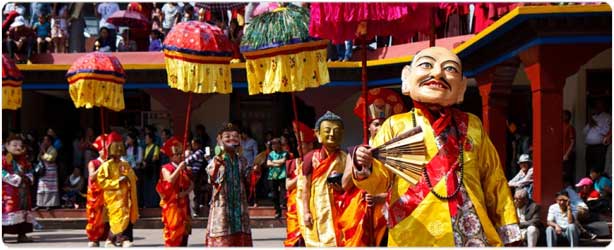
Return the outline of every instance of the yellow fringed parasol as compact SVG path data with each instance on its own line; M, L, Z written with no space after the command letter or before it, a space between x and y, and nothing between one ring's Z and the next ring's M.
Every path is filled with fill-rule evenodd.
M3 53L2 58L2 109L16 110L20 108L22 103L22 90L21 86L23 81L23 75L17 67L13 60L7 57Z
M327 40L318 40L309 36L309 12L301 7L290 5L286 7L282 7L255 17L247 28L241 43L241 50L246 60L246 64L249 94L267 94L279 92L292 92L301 91L311 87L318 87L330 82L326 58Z
M187 137L187 133L189 126L192 98L192 93L202 94L211 93L215 93L228 94L232 92L232 86L230 66L229 64L232 56L232 45L221 29L217 27L204 22L192 21L187 22L182 22L174 26L164 40L164 50L165 62L168 79L168 85L173 88L190 93L189 96L183 141L183 148L186 148Z
M182 22L174 26L167 36L164 41L164 50L165 62L168 78L168 85L172 88L178 89L182 91L201 94L212 93L216 93L227 94L232 92L231 75L229 63L231 59L232 51L231 43L225 35L222 30L215 26L203 22L193 21Z
M117 58L111 55L100 52L93 52L85 55L76 60L69 69L66 75L69 85L69 92L72 100L77 108L84 107L89 109L95 106L101 107L105 107L114 111L122 111L125 107L123 93L123 85L125 82L125 71Z

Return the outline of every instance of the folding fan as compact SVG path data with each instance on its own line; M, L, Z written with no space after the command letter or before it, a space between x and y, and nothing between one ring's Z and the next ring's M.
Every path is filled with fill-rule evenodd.
M414 185L419 181L426 163L426 148L424 142L424 135L421 127L418 126L408 131L403 133L374 149L372 152L373 157L382 162L385 167L402 178Z

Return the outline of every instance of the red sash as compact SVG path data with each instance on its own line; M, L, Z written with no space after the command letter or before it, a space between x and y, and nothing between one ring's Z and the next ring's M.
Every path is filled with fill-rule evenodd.
M458 160L459 154L459 142L465 142L468 124L468 115L460 110L450 108L446 108L437 121L432 121L433 118L429 111L423 109L426 117L430 120L434 130L436 139L449 127L447 139L436 155L431 160L426 166L426 169L433 187L445 176L448 175L446 186L447 191L445 195L449 195L454 192L458 184L456 172L459 166ZM389 192L386 203L388 208L388 225L390 229L411 214L414 210L430 192L430 189L423 175L415 186L409 188L394 204L390 204L391 192ZM457 195L448 201L451 217L456 214L457 204L462 202L461 195ZM451 126L453 119L457 129ZM460 137L454 133L452 131L460 133ZM416 105L419 109L421 105Z
M327 158L320 162L317 167L315 166L314 165L312 176L312 180L314 180L326 174L328 171L332 163L337 157L338 151L336 151L333 153L328 155ZM318 151L314 152L314 157L318 159L320 159L322 152L325 149L321 149L321 151Z

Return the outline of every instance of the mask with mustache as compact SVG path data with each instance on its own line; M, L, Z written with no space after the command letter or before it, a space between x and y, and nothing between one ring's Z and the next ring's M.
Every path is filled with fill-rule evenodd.
M467 80L462 74L460 59L452 52L446 48L436 47L432 47L420 51L415 57L411 65L405 66L402 72L402 90L403 94L408 95L415 101L427 104L435 104L443 107L447 107L462 102L467 84Z

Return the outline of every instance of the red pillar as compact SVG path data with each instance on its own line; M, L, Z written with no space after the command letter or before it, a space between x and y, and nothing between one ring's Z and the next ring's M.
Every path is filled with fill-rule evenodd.
M506 134L507 124L506 124L508 112L507 113L508 101L510 91L511 81L503 81L493 76L495 71L493 68L481 74L476 77L480 94L482 99L482 119L483 125L498 153L501 164L504 168L507 168L507 147Z
M567 77L577 72L581 65L604 49L604 46L579 45L543 45L532 47L519 54L524 65L524 69L530 81L532 96L533 120L533 151L534 185L533 199L545 208L554 203L554 194L562 189L562 125L563 89ZM546 210L542 209L542 215L546 215Z

